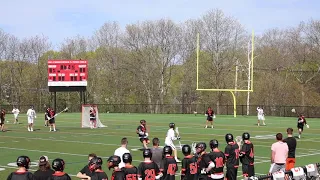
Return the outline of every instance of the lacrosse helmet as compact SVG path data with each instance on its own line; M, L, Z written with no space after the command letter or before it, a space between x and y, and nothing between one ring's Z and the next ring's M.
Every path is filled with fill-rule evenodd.
M203 142L199 142L201 143L197 143L196 146L196 151L198 154L205 151L206 147L206 144Z
M145 125L146 125L146 120L140 120L140 124Z
M227 143L234 141L233 135L230 133L229 133L225 135L225 139Z
M169 146L165 146L163 149L163 154L165 155L169 154L172 155L172 148Z
M115 167L119 165L121 161L121 158L119 156L113 155L114 156L110 156L107 161L108 161L108 168L110 171L110 169Z
M245 140L249 140L250 138L250 134L248 132L244 132L242 135L242 139Z
M175 123L169 123L169 127L174 129L175 127Z
M52 168L56 171L63 171L65 167L65 163L63 159L57 158L58 159L54 159L52 163Z
M210 146L211 149L218 148L219 145L218 140L214 139L209 142Z
M182 146L182 152L185 156L190 155L191 151L191 147L188 145L186 144Z
M30 158L27 156L19 156L16 161L18 167L26 167L24 168L29 169L30 163Z
M143 152L143 157L146 158L152 158L152 153L150 149L144 149Z
M129 153L124 153L122 157L124 163L132 163L132 155Z
M101 158L99 157L95 157L93 158L89 161L89 162L88 166L91 172L92 171L93 171L97 169L102 166L102 162L103 163Z

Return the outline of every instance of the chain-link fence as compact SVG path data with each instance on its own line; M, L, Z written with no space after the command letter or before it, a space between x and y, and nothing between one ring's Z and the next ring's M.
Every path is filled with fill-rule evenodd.
M97 104L99 109L99 113L104 113L108 112L113 113L148 113L171 114L192 114L196 112L199 114L204 114L208 107L211 106L217 114L224 115L233 115L234 111L234 105L223 105L215 106L208 104L161 104L163 105L155 104ZM266 115L267 116L295 117L297 114L292 112L293 107L297 113L303 113L307 117L311 117L313 118L320 117L320 107L316 106L271 106L249 105L251 106L243 105L237 105L236 107L237 115L244 116L248 115L252 116L257 114L256 110L258 106L263 108ZM67 105L69 109L69 112L81 112L81 104L73 104L71 105ZM26 112L30 105L16 105L21 112ZM35 105L34 108L39 112L45 111L46 106L42 105ZM7 113L10 113L13 107L12 105L0 105L0 108L3 108L7 110ZM55 111L60 111L64 109L66 105L64 104L57 104L57 110ZM248 106L249 107L248 114L247 111Z

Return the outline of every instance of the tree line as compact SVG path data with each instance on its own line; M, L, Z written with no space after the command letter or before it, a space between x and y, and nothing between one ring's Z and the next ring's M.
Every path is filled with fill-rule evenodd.
M236 18L226 15L222 10L213 9L197 19L191 19L181 23L176 23L169 19L163 19L151 21L142 21L126 25L123 30L117 22L107 22L89 37L76 36L65 39L60 45L58 50L54 50L51 41L44 35L38 35L23 39L19 39L13 35L0 30L0 104L5 105L34 104L39 105L52 103L47 84L47 59L86 59L89 63L89 76L86 96L89 103L102 104L146 104L149 112L161 112L164 104L211 104L219 110L219 105L232 104L233 100L229 92L196 91L196 83L197 34L200 34L199 53L199 86L206 88L230 88L245 89L248 85L248 69L250 57L250 51L251 30L247 30ZM254 104L268 106L286 105L315 106L320 106L320 21L311 19L306 22L302 22L297 26L284 29L271 29L259 35L255 35L254 62L254 92L250 93L242 92L235 93L238 104ZM79 93L72 92L58 94L58 104L79 104Z

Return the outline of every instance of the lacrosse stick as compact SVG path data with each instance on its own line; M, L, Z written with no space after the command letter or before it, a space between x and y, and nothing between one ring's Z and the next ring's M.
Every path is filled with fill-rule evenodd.
M53 116L53 117L47 119L50 120L53 118L54 118L63 112L67 111L68 109L68 107L65 108L65 109L58 113Z
M197 143L195 142L193 142L191 146L193 147L191 147L192 149L192 153L195 154L196 154L196 147Z
M239 147L239 149L241 145L242 147L243 141L241 136L237 136L236 139L236 143L237 143Z
M175 130L175 131L178 137L180 138L180 136L179 131L177 126ZM178 139L179 145L180 145L180 149L182 149L182 147L180 139Z

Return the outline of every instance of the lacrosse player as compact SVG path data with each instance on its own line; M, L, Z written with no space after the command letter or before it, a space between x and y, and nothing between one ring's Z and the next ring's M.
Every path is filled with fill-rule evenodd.
M90 121L91 129L97 128L96 127L96 111L92 105L90 108Z
M209 175L211 179L218 180L223 180L224 178L224 168L225 158L226 160L224 153L218 149L219 144L217 140L214 139L209 142L211 150L211 151L208 155L210 159L210 162L207 164L209 164L206 170L206 171Z
M48 120L50 127L50 128L49 132L53 131L56 132L55 117L56 114L53 108L49 108L49 116Z
M298 118L297 125L298 130L299 134L298 138L300 139L301 137L301 135L303 131L304 126L305 124L308 129L309 127L309 126L306 121L305 116L301 113Z
M119 156L113 155L108 158L108 162L107 166L109 170L112 168L113 168L113 171L111 176L111 180L123 180L125 179L124 172L123 173L119 167L119 163L121 162L121 158Z
M232 134L229 133L225 135L225 139L227 143L227 146L225 147L226 165L227 168L226 177L229 180L237 180L237 172L239 165L239 153L240 149L237 143L235 142Z
M176 162L180 162L182 161L178 160L177 155L177 151L175 146L173 142L175 140L180 140L180 136L175 137L175 124L173 123L169 123L169 131L168 129L167 134L165 140L165 144L166 146L170 146L172 149L173 150Z
M27 112L28 122L28 129L29 133L31 131L32 133L33 129L34 121L36 118L36 113L33 106L30 106L30 107Z
M12 112L14 116L14 124L18 124L18 116L20 112L18 108L14 107L12 111Z
M6 131L4 129L5 117L5 113L6 115L5 109L3 109L1 110L0 121L1 131L5 132L3 131Z
M125 164L126 165L122 168L121 169L125 176L125 180L137 180L138 178L138 169L137 167L132 165L132 157L130 153L124 153L122 157L122 159Z
M8 177L7 176L7 180L27 179L33 179L35 178L33 174L32 173L28 171L30 167L30 158L27 156L19 156L17 159L16 163L18 168L15 172L10 173Z
M184 158L182 161L181 176L181 180L196 180L198 179L197 172L198 170L197 165L197 161L195 156L191 155L191 147L188 145L183 145L182 148L182 153L184 154Z
M143 143L143 147L144 149L148 149L147 145L151 142L150 141L148 137L148 134L146 126L146 121L144 120L140 120L140 125L137 127L136 132L137 133L141 143Z
M210 159L207 152L205 151L206 149L206 144L203 142L199 142L201 143L197 143L196 148L197 163L198 171L198 179L201 180L207 180L208 178L208 172L207 174L206 170L210 163Z
M254 147L250 140L250 134L246 132L242 134L242 139L244 144L242 145L240 153L240 160L242 164L242 167L243 177L246 179L255 175L254 166Z
M265 122L264 112L263 108L257 107L258 119L258 123L257 123L259 127L260 125L260 119L262 121L264 126L266 125Z
M175 175L178 170L177 162L175 160L172 156L172 148L169 146L165 146L163 149L163 153L164 157L161 162L160 169L160 171L163 175L162 180L175 180Z
M45 126L44 124L45 127L49 126L48 120L50 119L50 108L47 108L45 112Z
M215 116L214 111L210 108L212 107L208 107L207 112L206 110L205 116L207 117L206 121L206 125L205 128L207 128L210 121L211 125L211 128L213 128L213 118L215 118Z
M163 175L160 171L158 165L154 162L151 160L152 156L152 153L150 149L144 149L143 151L143 155L144 161L139 164L138 169L138 180L153 180L160 179Z

